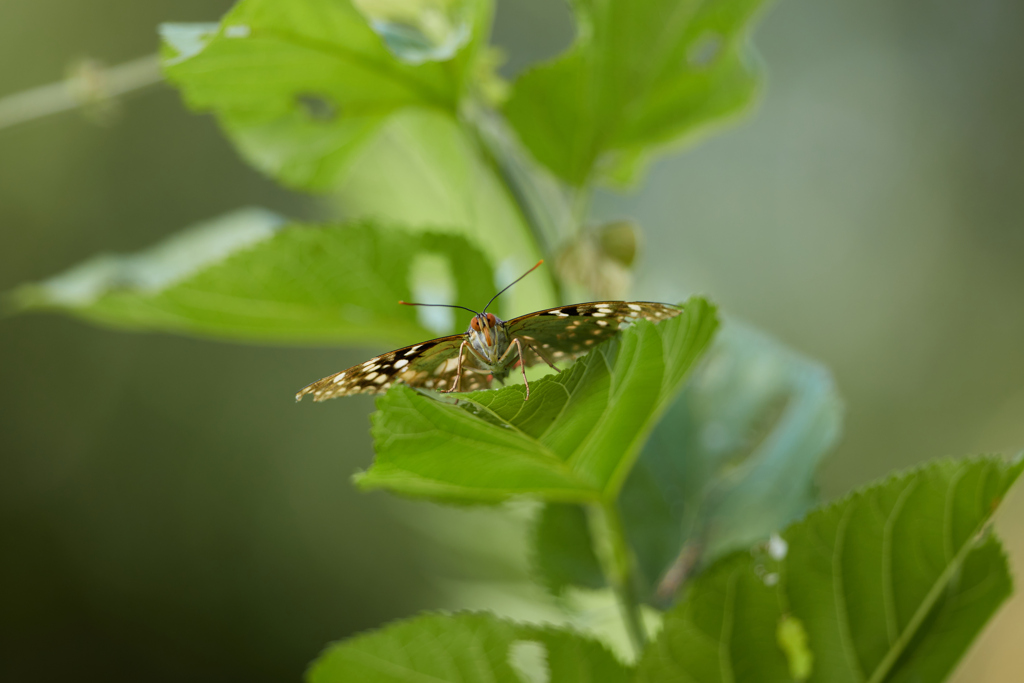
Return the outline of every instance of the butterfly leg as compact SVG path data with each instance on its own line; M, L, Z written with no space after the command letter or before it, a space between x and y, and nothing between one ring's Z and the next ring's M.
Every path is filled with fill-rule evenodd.
M527 347L550 367L557 372L560 373L562 370L556 367L548 357L540 352L537 348L533 346L528 344Z
M518 338L514 338L513 342L516 346L519 353L520 367L526 388L526 393L523 401L528 400L529 396L529 386L525 372L525 360L523 354L522 346L520 341Z
M445 390L441 390L440 393L451 393L458 390L462 372L462 367L463 351L469 340L465 340L460 344L458 356L457 372L451 387Z

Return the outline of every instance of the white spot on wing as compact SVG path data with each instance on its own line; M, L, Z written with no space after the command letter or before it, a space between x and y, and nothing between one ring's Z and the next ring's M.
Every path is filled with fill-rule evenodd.
M637 304L629 303L628 307L630 310L638 312L642 310L641 306Z
M397 369L401 369L407 365L409 361L405 359L400 359L402 360L399 360L394 363L394 367Z

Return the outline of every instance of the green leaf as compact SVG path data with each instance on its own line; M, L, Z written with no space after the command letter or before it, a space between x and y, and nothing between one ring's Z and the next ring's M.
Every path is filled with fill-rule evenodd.
M783 534L789 550L782 559L740 552L723 559L689 585L685 600L667 614L661 637L646 650L639 665L638 681L686 680L752 682L790 681L794 653L800 654L808 681L841 683L845 681L932 683L944 680L978 632L1012 590L1009 571L998 541L984 532L998 506L1024 465L993 458L942 461L893 477L810 514ZM779 643L779 628L789 619L799 619L807 641Z
M526 402L521 384L494 391L466 393L448 401L439 400L399 385L379 399L372 427L377 456L371 469L356 479L364 489L384 488L400 494L452 501L496 502L522 494L550 501L579 502L615 499L649 432L679 390L686 375L711 338L717 324L714 308L698 297L686 302L683 314L655 325L643 320L581 358L562 373L531 382L531 398Z
M575 0L578 27L576 42L564 55L524 73L516 82L504 112L534 156L570 184L581 186L596 178L623 183L630 181L645 158L653 149L692 137L704 127L749 108L759 84L747 45L747 33L762 0L651 0L641 3L624 0Z
M656 429L620 498L628 537L636 552L648 585L655 586L675 560L705 565L733 550L746 547L804 515L818 501L814 481L817 465L839 438L843 406L827 369L746 325L730 320L725 324L705 362Z
M860 680L858 670L870 681L893 680L925 672L916 663L922 647L933 654L945 650L946 668L956 662L978 630L1010 592L1010 581L995 540L979 541L979 536L1024 465L985 459L973 461L944 461L884 483L816 513L784 535L791 546L782 577L791 609L807 626L816 663L812 681ZM948 618L957 613L970 618L958 622Z
M429 681L456 683L548 683L627 683L631 672L619 662L599 643L570 632L513 623L488 614L430 614L395 623L384 628L330 646L313 664L307 674L307 683L417 683Z
M460 16L467 34L454 42L447 60L397 58L359 10L348 0L240 0L215 28L207 24L161 26L165 72L169 80L180 88L190 108L214 112L229 135L250 163L290 186L313 191L329 191L363 145L393 113L410 108L426 108L454 115L468 88L478 48L486 35L492 9L489 0L467 0ZM372 3L361 3L379 30L386 34L393 22L386 21Z
M485 259L461 237L424 233L410 234L365 223L335 228L282 223L282 219L261 210L244 210L195 227L135 255L101 255L45 282L21 286L11 297L20 310L60 310L106 325L139 330L157 330L240 340L302 343L369 342L413 343L438 335L419 322L417 309L396 305L399 299L410 299L415 284L409 274L435 254L455 282L456 300L475 301L494 292L493 274Z
M370 218L384 223L444 231L464 236L485 254L499 269L501 282L512 282L543 255L514 201L481 155L479 146L465 128L444 114L419 110L407 110L393 116L362 152L359 163L339 180L337 208L347 216L356 219ZM506 318L558 304L552 294L551 270L546 268L513 287L496 302Z
M791 680L787 661L776 639L777 626L782 616L774 590L766 586L753 570L748 556L738 553L723 559L689 585L685 600L666 614L662 630L657 639L646 648L638 664L637 682L690 681L732 683L771 683Z
M736 320L727 320L701 363L651 435L619 498L627 537L637 557L646 599L653 599L657 586L672 566L677 583L698 566L709 564L727 552L752 545L805 513L816 501L813 479L817 465L838 437L842 407L828 370ZM593 554L585 542L570 539L591 538L583 514L569 518L565 511L538 516L536 567L544 581L557 590L571 584L593 586Z

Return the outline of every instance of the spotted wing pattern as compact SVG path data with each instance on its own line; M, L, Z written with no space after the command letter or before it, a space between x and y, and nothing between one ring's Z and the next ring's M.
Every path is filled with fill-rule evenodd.
M402 348L380 355L365 362L324 378L305 387L296 394L297 402L310 393L317 402L345 395L382 393L398 381L414 387L437 389L446 389L454 379L457 367L459 349L467 335L459 334L435 339ZM486 378L475 372L466 372L466 358L464 358L464 370L459 390L466 391L488 387L480 381ZM471 357L467 351L463 356Z
M573 359L588 352L593 346L614 336L623 326L642 318L656 322L679 314L681 309L667 303L607 301L576 304L538 311L505 322L510 339L519 338L523 346L524 358L527 368L542 362L556 363ZM311 394L317 402L345 395L382 393L398 381L413 387L441 390L450 388L456 377L459 350L467 335L459 334L430 340L389 352L310 384L296 394L296 401ZM492 371L480 367L473 354L467 350L463 355L462 377L459 383L459 391L466 392L489 388L493 380Z
M524 347L525 362L528 367L545 361L555 363L576 358L586 353L594 346L614 336L626 325L642 318L655 322L677 316L683 309L669 304L650 302L602 301L577 304L553 308L529 314L510 320L506 324L510 338L519 338Z

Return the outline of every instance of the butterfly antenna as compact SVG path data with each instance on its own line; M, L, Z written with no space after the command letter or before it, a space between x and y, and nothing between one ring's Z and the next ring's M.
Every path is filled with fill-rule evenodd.
M439 304L417 303L407 302L400 300L398 303L402 305L412 306L441 307L456 308L468 311L476 315L478 312L463 306L446 304Z
M495 299L510 288L528 275L545 262L542 259L525 273L496 294L488 303L484 308L482 312L486 312L488 308Z

